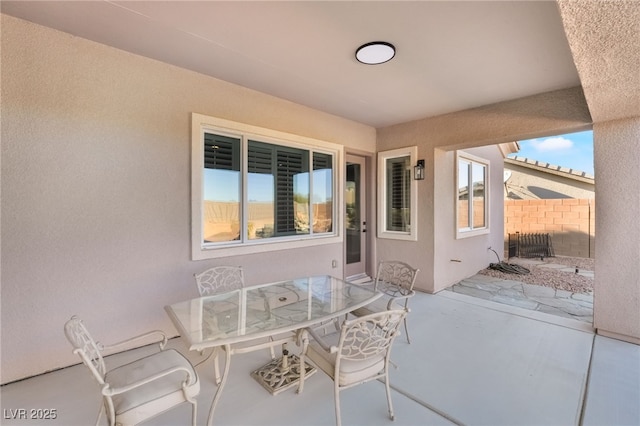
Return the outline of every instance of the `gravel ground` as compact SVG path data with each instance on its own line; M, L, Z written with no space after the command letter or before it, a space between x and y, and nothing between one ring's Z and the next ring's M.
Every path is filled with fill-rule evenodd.
M523 265L530 270L530 274L512 274L488 268L478 272L481 274L502 279L519 281L531 284L555 288L556 289L565 290L576 293L592 293L594 280L578 274L547 268L541 268L533 264L526 263L527 259L512 258L506 262L510 264L519 264ZM544 263L549 263L565 265L573 268L577 267L580 270L594 271L595 259L558 256L543 259Z

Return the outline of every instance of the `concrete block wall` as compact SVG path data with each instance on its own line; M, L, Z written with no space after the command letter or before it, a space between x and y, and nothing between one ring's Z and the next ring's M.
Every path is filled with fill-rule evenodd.
M505 250L508 242L508 235L518 232L523 233L535 233L550 234L555 255L590 258L595 258L595 199L546 199L544 200L505 200L504 204L505 212Z

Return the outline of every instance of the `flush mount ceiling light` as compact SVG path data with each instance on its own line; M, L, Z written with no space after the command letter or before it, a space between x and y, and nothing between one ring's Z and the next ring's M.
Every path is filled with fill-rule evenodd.
M356 52L356 58L359 62L372 65L384 63L392 59L395 55L395 47L390 43L379 41L368 43L359 47Z

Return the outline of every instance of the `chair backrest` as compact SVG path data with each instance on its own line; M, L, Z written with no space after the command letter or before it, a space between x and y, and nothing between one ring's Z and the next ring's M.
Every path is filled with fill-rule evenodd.
M340 371L339 363L343 360L348 360L354 362L360 361L367 362L375 358L381 360L387 358L393 342L398 333L399 326L407 313L404 309L383 311L346 321L342 324L340 339L338 345L336 364L336 370Z
M101 385L105 384L104 380L106 372L105 364L101 353L100 344L93 339L81 320L75 314L65 325L65 335L74 348L73 353L77 354L81 358L83 362L91 371L96 379Z
M244 288L244 277L242 268L233 266L220 266L216 267L213 267L202 272L194 275L200 296L206 296L239 289Z
M419 269L414 268L406 263L398 261L381 261L379 264L375 282L375 289L393 297L401 296L407 294L413 289Z

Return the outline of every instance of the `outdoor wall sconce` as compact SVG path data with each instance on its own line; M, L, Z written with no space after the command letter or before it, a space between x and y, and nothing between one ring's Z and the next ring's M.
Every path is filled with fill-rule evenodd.
M414 179L417 180L424 180L425 176L425 171L424 173L425 165L425 161L423 160L418 160L416 166L414 166Z

